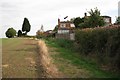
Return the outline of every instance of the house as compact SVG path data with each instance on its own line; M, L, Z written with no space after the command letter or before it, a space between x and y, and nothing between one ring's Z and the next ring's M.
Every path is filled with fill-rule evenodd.
M104 21L105 21L106 25L105 23L105 26L108 26L112 24L112 21L110 16L102 16Z
M73 23L70 21L60 21L60 19L58 19L58 30L56 36L56 38L62 38L67 39L74 40L74 30L75 26L74 23Z

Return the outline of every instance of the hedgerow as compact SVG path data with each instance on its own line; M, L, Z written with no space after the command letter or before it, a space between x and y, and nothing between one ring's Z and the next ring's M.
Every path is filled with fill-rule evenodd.
M89 28L80 30L76 30L75 34L75 38L76 40L75 42L79 45L77 45L78 47L77 51L79 51L79 53L87 56L95 55L97 57L96 59L100 62L98 63L102 63L103 65L103 63L111 65L113 67L120 69L120 28L118 25L117 27L113 27L97 28Z

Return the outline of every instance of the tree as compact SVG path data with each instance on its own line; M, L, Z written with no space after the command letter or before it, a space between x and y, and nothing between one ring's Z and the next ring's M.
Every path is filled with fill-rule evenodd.
M20 30L18 30L18 37L21 37L22 35L22 31Z
M90 15L90 17L88 17L88 24L87 22L88 26L88 27L92 27L103 26L105 25L105 23L103 19L100 15L100 12L96 7L95 10L92 10L92 9L88 12Z
M76 18L75 18L73 22L76 28L79 28L79 24L84 22L84 19L79 17L78 17Z
M16 30L12 28L10 28L6 31L5 35L6 33L6 37L11 38L15 36L16 34Z
M27 18L24 18L23 24L22 27L22 31L25 32L26 36L28 32L29 32L31 28L31 26Z
M118 16L115 23L117 24L120 24L120 15L119 18Z
M75 18L73 22L76 28L82 28L80 29L84 28L88 28L100 26L104 26L105 24L105 23L102 16L101 17L100 12L96 7L95 10L91 9L91 10L87 12L91 15L89 16L87 16L85 12L85 17L81 18L79 17Z
M58 31L58 25L56 25L54 29L52 30L56 32Z

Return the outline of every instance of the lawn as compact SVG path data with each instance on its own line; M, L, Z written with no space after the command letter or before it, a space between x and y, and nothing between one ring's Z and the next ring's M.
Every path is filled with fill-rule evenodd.
M10 39L5 38L7 39L2 39L2 77L5 78L34 78L45 77L43 68L40 63L40 59L39 55L37 51L37 45L36 47L37 41L29 39L22 39L18 38Z

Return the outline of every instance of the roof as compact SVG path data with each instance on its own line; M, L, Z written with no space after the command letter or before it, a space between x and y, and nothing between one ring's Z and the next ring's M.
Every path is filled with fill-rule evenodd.
M109 16L102 16L100 17L107 18L112 18ZM84 16L88 18L89 17L91 16Z
M109 16L103 16L101 17L108 18L112 18Z
M72 23L73 25L73 22L69 21L62 21L59 23Z

